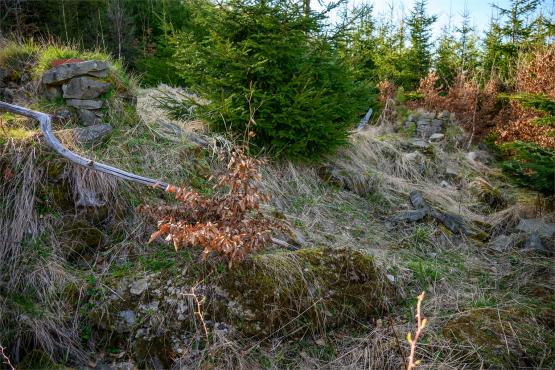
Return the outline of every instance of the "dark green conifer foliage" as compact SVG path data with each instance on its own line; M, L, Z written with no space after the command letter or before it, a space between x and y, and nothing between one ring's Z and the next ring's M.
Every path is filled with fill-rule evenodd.
M273 154L299 158L315 158L334 149L346 141L348 131L365 111L371 102L368 90L355 83L350 68L346 68L341 62L337 52L322 34L321 16L311 11L307 13L302 4L283 1L256 1L232 0L224 6L208 4L197 12L193 18L197 24L192 28L197 31L177 32L173 40L176 49L175 65L181 78L190 82L193 89L211 101L208 105L199 107L199 111L209 120L213 129L233 134L238 138L244 137L248 129L257 133L250 143Z
M431 27L437 18L436 15L428 16L426 10L427 0L417 0L411 12L407 22L409 29L411 45L409 50L407 62L409 68L412 73L409 83L413 89L417 87L419 80L427 75L431 66Z
M451 85L459 69L459 64L457 58L457 56L454 51L456 48L456 41L452 34L451 30L445 27L438 41L438 46L436 51L435 68L436 74L437 74L442 85L446 88Z
M518 59L519 52L523 52L527 50L533 45L529 42L537 24L537 18L532 17L540 4L540 0L511 0L511 4L508 8L504 8L494 5L494 8L499 10L500 20L493 20L484 42L485 46L484 65L486 72L494 72L505 80L510 77L511 72L515 70Z
M541 147L537 144L517 141L505 144L501 147L510 155L509 159L504 161L501 165L504 171L517 185L530 188L548 195L555 194L555 150Z

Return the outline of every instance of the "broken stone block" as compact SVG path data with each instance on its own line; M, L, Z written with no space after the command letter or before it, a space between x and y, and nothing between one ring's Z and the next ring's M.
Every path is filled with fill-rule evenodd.
M67 99L78 99L83 100L94 99L107 92L110 88L111 84L99 81L95 79L87 77L79 77L72 79L67 83L62 86L63 93L63 97Z
M101 123L101 116L99 112L97 111L85 109L77 109L77 111L81 124L88 127L89 126L96 125Z

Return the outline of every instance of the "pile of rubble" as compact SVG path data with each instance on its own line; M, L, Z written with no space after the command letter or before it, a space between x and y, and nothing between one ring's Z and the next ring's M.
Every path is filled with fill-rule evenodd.
M452 122L453 118L451 112L445 111L439 113L429 112L422 110L417 110L408 116L403 125L404 132L409 132L413 137L410 141L417 147L427 147L429 142L438 142L443 140L445 136L443 132L447 125Z

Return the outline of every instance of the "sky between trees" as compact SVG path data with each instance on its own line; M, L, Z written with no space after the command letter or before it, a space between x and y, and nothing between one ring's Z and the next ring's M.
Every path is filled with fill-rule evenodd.
M462 23L462 16L466 8L470 16L471 24L478 34L482 35L488 28L492 17L498 17L498 11L495 10L492 5L496 5L502 8L510 8L510 0L428 0L427 9L428 14L435 15L439 17L432 27L433 38L437 39L444 27L448 27L451 21L452 28ZM399 20L403 15L408 15L414 4L415 0L388 0L384 1L376 0L349 0L349 7L365 4L373 4L374 15L375 14L381 17L393 17ZM544 0L540 8L546 15L548 14L555 19L555 0ZM314 9L324 9L321 4L326 5L330 3L330 0L312 0L311 3ZM330 18L333 20L338 19L337 10Z

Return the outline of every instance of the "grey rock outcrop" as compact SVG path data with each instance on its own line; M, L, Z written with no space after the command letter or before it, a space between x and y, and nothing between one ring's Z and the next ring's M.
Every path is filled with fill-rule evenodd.
M102 124L102 113L98 110L103 107L104 102L100 97L111 89L111 83L100 80L102 78L107 77L110 69L109 63L104 61L93 61L70 62L59 65L48 70L42 75L43 92L44 96L51 100L63 98L69 107L75 108L75 113L82 125L87 127Z
M449 112L445 111L438 114L432 112L428 112L420 109L408 116L404 124L404 129L411 132L411 135L415 138L426 140L430 139L433 135L442 134L447 125L451 122L451 115Z

